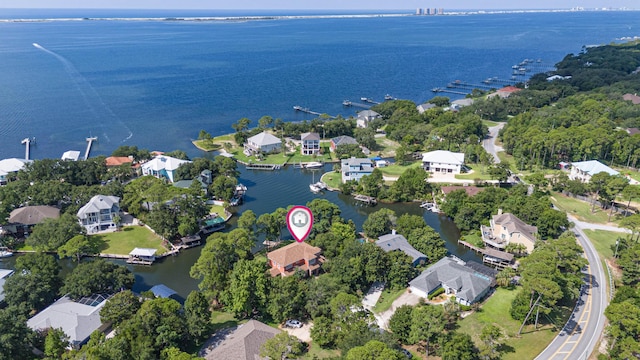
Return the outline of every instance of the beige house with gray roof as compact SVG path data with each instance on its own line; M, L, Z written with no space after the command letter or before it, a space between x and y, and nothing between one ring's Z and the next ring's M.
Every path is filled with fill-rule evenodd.
M499 210L497 215L494 215L490 221L490 227L481 226L482 237L485 244L491 247L503 250L508 244L512 243L523 244L528 254L532 252L536 241L537 227L527 224L511 213L502 213L502 210Z

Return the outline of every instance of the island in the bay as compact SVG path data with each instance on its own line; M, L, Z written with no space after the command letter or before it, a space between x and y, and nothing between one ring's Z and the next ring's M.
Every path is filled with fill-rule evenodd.
M308 122L288 123L266 116L254 123L240 118L230 135L214 138L202 129L197 145L222 155L191 159L181 150L155 154L132 145L119 147L109 157L63 160L0 160L0 210L2 221L1 255L15 261L11 269L1 270L0 359L205 359L288 358L394 359L417 358L465 359L532 358L541 353L560 358L594 352L600 358L623 359L638 357L640 331L639 192L637 163L640 158L640 42L587 48L558 62L555 71L535 75L525 83L474 93L458 102L439 95L424 104L390 98L348 119L323 116ZM238 183L238 166L276 172L284 166L328 169L308 191L339 191L377 208L360 227L342 215L340 207L320 197L305 204L316 219L307 241L294 243L286 233L286 207L261 215L241 207L249 188ZM201 253L188 274L201 284L184 299L160 283L141 293L131 292L135 277L127 267L103 258L122 258L145 267L192 246L201 246ZM452 219L462 233L459 244L473 250L483 262L464 261L449 254L439 233L426 224L424 217L391 210L385 204L414 202ZM73 268L62 270L56 257L73 259ZM603 312L609 321L602 338ZM227 221L234 215L239 218L232 228Z

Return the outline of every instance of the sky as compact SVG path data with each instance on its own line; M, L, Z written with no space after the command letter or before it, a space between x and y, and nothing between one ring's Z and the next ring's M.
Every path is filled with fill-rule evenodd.
M442 8L446 10L465 9L567 9L576 7L593 8L600 8L604 7L619 8L623 7L640 9L640 2L636 0L539 0L533 1L511 0L380 0L216 0L0 0L0 8L100 8L123 9L248 9L262 10L267 9L322 9L379 10L429 8Z

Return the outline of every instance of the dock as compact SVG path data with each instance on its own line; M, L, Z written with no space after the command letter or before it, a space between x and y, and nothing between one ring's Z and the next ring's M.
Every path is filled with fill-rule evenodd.
M30 145L32 141L30 138L26 138L22 140L21 143L22 144L26 145L25 154L25 160L29 160L30 156ZM33 138L34 140L35 142L35 138Z
M98 140L98 138L96 137L88 137L87 139L86 137L87 145L87 146L84 157L84 160L87 160L89 156L89 155L92 145L93 142Z
M356 107L360 107L365 109L369 109L371 106L365 104L355 103L349 100L345 100L342 104L346 107L352 107L350 106Z
M465 92L445 89L437 87L432 89L432 92L436 93L440 93L440 92L444 93L448 93L460 95L465 95L465 96L469 94L469 92Z
M370 206L374 206L377 204L377 200L376 198L364 195L355 195L354 198L356 201L360 202L365 205Z
M493 87L487 84L472 84L460 81L461 80L457 80L453 82L452 82L447 85L448 88L458 88L471 89L471 90L475 89L488 90L492 88L494 88Z
M293 106L293 109L298 112L301 112L310 114L318 116L320 116L324 114L322 113L314 111L313 111L308 108L296 105L297 106ZM326 115L333 119L337 118L335 116L328 115Z
M459 240L458 239L458 243L478 253L483 254L483 263L487 265L502 269L509 267L513 268L517 268L517 266L514 262L514 255L510 253L505 252L489 248L480 248L473 245L465 241Z
M275 170L279 170L282 166L278 164L263 164L251 163L246 165L246 169L251 170L268 170L272 171Z
M362 102L374 104L380 104L380 102L375 101L370 98L363 97L362 96L360 100L362 101Z

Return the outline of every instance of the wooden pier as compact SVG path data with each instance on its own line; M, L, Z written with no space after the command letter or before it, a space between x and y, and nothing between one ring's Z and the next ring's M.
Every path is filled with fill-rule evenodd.
M380 104L380 103L373 100L371 98L361 97L361 99L360 99L362 102L374 104Z
M364 204L368 206L374 206L378 203L377 202L376 198L364 195L355 195L354 198L355 200Z
M508 267L515 268L518 266L514 262L514 255L510 253L505 252L489 248L480 248L462 240L458 240L458 243L478 253L483 254L483 263L498 268L503 269Z
M88 137L87 139L86 137L87 145L87 146L84 157L84 160L87 160L90 152L91 148L93 142L98 140L98 138L96 137Z
M469 89L474 90L472 89L488 90L493 88L493 87L487 84L472 84L460 81L461 80L457 80L453 82L452 82L447 85L448 88L460 88Z
M318 116L320 116L324 114L319 112L313 111L308 108L296 105L297 106L293 106L293 109L298 112L301 112L310 114ZM326 115L333 119L337 118L335 116L328 115Z
M349 107L353 106L354 107L358 107L366 109L369 109L371 106L365 104L355 103L351 102L353 101L346 100L342 102L343 106Z
M251 163L246 165L246 169L251 170L271 170L269 171L275 170L279 170L282 166L278 164L261 164Z
M442 92L443 93L448 93L460 95L468 95L469 93L470 92L465 92L453 90L451 90L440 88L437 87L437 88L432 89L432 92L438 93Z

